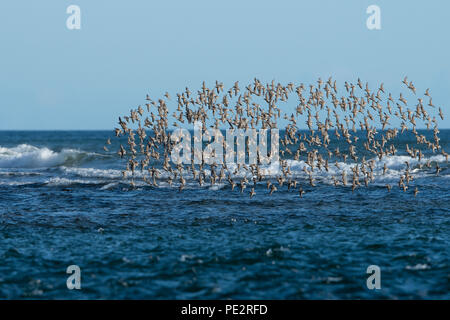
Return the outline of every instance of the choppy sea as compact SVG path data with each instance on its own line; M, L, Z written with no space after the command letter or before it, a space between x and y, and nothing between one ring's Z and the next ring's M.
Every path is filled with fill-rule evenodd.
M351 192L351 187L334 187L329 179L334 172L317 172L317 187L310 187L302 170L304 162L291 160L292 172L297 174L305 192L302 198L285 187L269 196L265 183L258 186L254 197L250 199L247 188L244 195L225 184L201 187L192 182L181 192L170 188L162 181L158 188L139 182L134 189L122 177L123 161L112 152L104 152L103 145L112 132L100 131L72 131L37 132L2 131L0 135L0 299L210 299L411 299L450 299L450 168L443 155L428 153L424 162L438 163L442 170L437 177L433 169L417 168L418 160L409 160L415 178L406 193L396 186L408 158L404 152L376 162L374 183ZM69 290L66 285L68 265L78 265L81 270L81 290ZM369 265L379 265L381 276L381 289L369 290L366 284ZM450 130L440 130L441 145L449 153ZM413 145L413 138L406 136L397 147L400 151L406 144ZM380 175L385 161L390 169L386 175ZM384 186L388 183L394 186L389 194ZM417 186L420 191L415 198L412 191Z

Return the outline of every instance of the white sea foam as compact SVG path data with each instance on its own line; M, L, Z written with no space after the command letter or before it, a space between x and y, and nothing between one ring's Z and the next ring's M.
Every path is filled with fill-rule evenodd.
M22 181L0 181L0 185L9 186L21 186L30 185L34 183L35 182L26 181L20 182Z
M145 175L151 184L152 180L147 170L142 171L136 170L133 178L129 172L126 179L122 179L122 170L114 169L86 168L77 167L74 165L92 157L96 158L97 154L71 149L67 149L57 152L44 147L40 148L25 144L10 148L0 147L0 173L0 177L14 179L18 176L25 178L31 177L25 181L8 181L0 182L0 185L20 185L40 182L52 186L61 186L75 184L95 184L106 190L113 188L120 183L127 185L133 184L140 187L149 185L141 180ZM428 161L432 162L431 168L418 168L419 160L405 155L388 156L381 159L374 158L374 179L371 183L376 185L380 184L391 183L405 173L405 162L408 161L410 168L410 172L417 180L426 177L434 177L435 163L439 163L442 169L441 176L447 178L449 177L448 165L444 156L438 154L422 159L420 164L424 165ZM318 183L333 184L332 175L340 181L342 170L346 172L350 181L355 163L349 162L338 162L337 168L334 161L329 161L328 172L322 167L320 171L316 166L312 174ZM206 179L202 188L194 178L191 171L184 170L183 175L186 180L185 189L208 188L212 190L219 190L227 186L226 179L211 187L208 177L212 172L205 168ZM303 169L311 169L305 161L287 160L290 170L292 179L308 179L308 175ZM264 179L274 179L282 174L280 165L273 164L260 166L260 170ZM234 173L237 168L236 164L229 164L225 174L231 173L235 182L246 176L251 183L252 173L242 168L235 175ZM170 174L160 169L156 180L159 188L170 188L166 180ZM59 167L59 177L50 178L45 171L38 168ZM172 188L178 188L180 183L178 176L173 182ZM388 169L387 173L383 175L384 163ZM218 167L215 174L219 173Z
M225 184L224 183L220 183L209 187L208 189L210 190L217 191L224 188L225 186Z
M109 169L83 168L75 167L67 167L63 166L62 168L61 166L62 171L66 174L72 174L80 177L89 178L94 178L92 177L99 178L114 179L121 178L123 173L119 170Z
M415 270L415 271L419 270L423 270L430 269L430 266L426 264L417 264L413 266L407 265L405 268L405 269L410 270Z
M107 184L100 188L102 190L108 190L115 187L119 184L118 182L115 182Z
M405 162L408 161L410 165L410 172L417 178L428 176L434 172L434 164L431 169L426 168L418 169L419 160L400 155L386 157L381 160L375 158L374 169L374 173L375 183L383 183L397 179L405 173ZM94 179L98 179L105 183L111 183L111 180L119 180L123 183L128 184L131 180L131 174L127 174L127 179L122 180L122 170L89 168L61 167L65 175L72 175L79 178ZM338 168L334 162L330 162L328 172L322 167L320 171L316 166L313 172L313 176L322 183L332 184L331 175L339 179L344 170L350 178L352 174L352 169L356 163L350 163L338 162ZM308 175L304 170L305 166L310 171L309 165L305 161L287 160L293 178L307 179ZM271 164L266 166L261 166L261 170L262 176L266 179L271 179L275 178L281 174L281 167L275 164ZM134 177L136 185L143 186L148 185L142 182L141 178L145 176L151 181L147 170L144 171L136 170ZM164 182L170 174L160 169L157 180L158 186L164 188L169 186ZM191 172L185 171L183 175L187 182L186 187L199 187L198 183L194 180ZM252 174L241 167L237 173L232 175L235 180L245 177L252 179ZM422 159L421 164L424 165L427 161L445 163L445 157L440 155L436 155L431 157ZM204 185L212 190L218 190L226 186L223 182L212 187L209 184L207 179ZM234 173L237 167L236 165L228 165L228 171ZM178 179L174 179L172 187L178 187L179 183ZM385 175L383 175L383 169L385 163L388 169ZM205 173L207 177L210 175L210 170L205 169ZM441 164L441 167L445 168L446 164ZM365 170L369 170L368 165Z
M86 168L72 167L68 167L62 166L61 169L64 174L69 174L85 178L91 178L114 179L120 179L123 177L122 170L110 169ZM150 173L146 170L142 171L138 169L134 174L134 178L138 179L142 179L144 176L148 177ZM158 175L158 179L167 179L170 175L166 172L161 170ZM127 174L127 179L131 179L132 176L129 170Z
M0 168L38 168L53 167L70 163L76 163L89 156L93 156L98 154L90 153L73 149L64 149L59 152L56 152L46 147L41 148L26 144L22 144L12 148L0 147Z
M56 177L50 179L45 182L46 185L51 186L68 186L74 184L102 184L105 182L96 180L73 179Z
M374 174L375 180L380 180L382 181L396 179L405 173L406 165L406 160L410 166L410 173L417 177L428 175L427 171L434 171L434 163L441 163L441 167L446 167L445 162L445 157L441 155L435 155L428 158L423 158L419 164L424 165L428 160L433 164L431 169L426 168L418 169L419 162L418 158L412 158L408 156L398 155L385 157L380 160L375 157L374 170ZM313 178L322 178L332 184L332 180L328 179L332 176L340 177L344 170L350 177L353 169L357 163L345 162L338 162L338 166L335 165L335 162L329 161L328 171L323 167L319 170L316 166L312 174ZM304 160L286 160L293 177L308 178L308 174L304 171L305 167L310 172L310 166ZM268 178L273 178L282 174L282 169L280 164L272 163L266 166L261 166L260 169L262 176ZM237 178L251 177L250 173L242 168L234 176ZM236 170L237 165L229 165L230 172ZM384 163L388 169L385 175L383 175ZM366 162L366 170L369 171L368 165L369 159ZM361 163L357 164L361 167Z
M32 172L12 171L0 171L0 177L14 177L33 176L39 176L43 174L39 172Z

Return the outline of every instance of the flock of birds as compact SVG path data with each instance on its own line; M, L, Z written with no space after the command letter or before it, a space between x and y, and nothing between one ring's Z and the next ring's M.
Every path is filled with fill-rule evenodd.
M142 179L145 183L157 187L162 181L182 191L187 185L187 178L199 185L229 184L233 191L237 186L242 194L248 186L250 198L254 196L257 183L265 184L269 195L284 188L296 192L302 198L305 184L315 188L318 177L314 173L334 170L327 182L337 187L348 186L353 191L374 181L374 170L377 160L398 154L395 143L403 133L413 133L415 141L402 152L419 162L418 167L431 170L437 175L442 171L437 162L424 161L424 153L434 154L441 153L448 162L448 155L440 145L437 116L444 120L443 110L434 105L428 88L422 97L416 96L416 86L405 77L403 81L406 92L397 98L386 92L383 83L373 91L359 79L355 83L345 82L344 96L339 96L336 81L330 77L326 82L319 78L316 84L309 85L289 83L285 86L274 82L263 84L257 79L244 88L239 88L239 81L226 91L222 83L216 81L215 86L207 88L204 81L200 90L195 94L187 88L172 100L168 92L156 102L147 94L145 103L119 119L115 134L121 143L117 154L126 160L126 167L122 175L135 187L135 179ZM170 156L175 143L171 137L174 128L192 126L196 122L200 122L204 131L210 129L275 129L282 122L286 123L280 142L280 168L276 174L265 174L265 168L258 159L256 164L238 164L232 167L226 163L198 164L171 164ZM409 161L405 161L405 168L398 181L398 187L406 192L414 178ZM284 112L281 106L287 103L289 96L295 96L297 101L292 113ZM303 160L302 175L291 171L291 164ZM420 123L433 133L428 138L415 128ZM309 130L300 130L298 125L302 116ZM389 169L385 162L381 175L386 175ZM413 106L408 105L407 95L413 96ZM171 115L168 106L171 102L176 106ZM394 121L401 124L395 128L390 124ZM343 164L350 164L350 170L342 168ZM386 183L386 188L390 192L392 185ZM415 197L419 191L416 186L413 193ZM104 146L106 152L110 146ZM107 145L112 143L108 138Z

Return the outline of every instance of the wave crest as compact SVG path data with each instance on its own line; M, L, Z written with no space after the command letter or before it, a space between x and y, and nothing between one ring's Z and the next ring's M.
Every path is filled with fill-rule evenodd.
M63 149L59 152L56 152L46 147L41 148L26 144L22 144L11 148L0 147L0 168L39 168L54 167L63 165L68 166L73 166L91 158L97 154L95 154L73 149Z

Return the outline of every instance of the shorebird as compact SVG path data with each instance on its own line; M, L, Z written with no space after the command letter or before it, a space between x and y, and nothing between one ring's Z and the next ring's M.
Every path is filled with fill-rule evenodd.
M439 175L439 174L441 170L441 168L438 164L437 162L436 164L436 173L435 171L436 176Z
M153 99L147 94L143 103L119 118L114 134L118 137L120 146L117 154L126 161L126 168L123 172L123 178L138 179L137 170L146 183L158 186L157 180L165 180L169 186L179 179L181 183L172 185L182 191L186 184L187 175L201 186L207 182L214 185L227 179L232 191L237 183L242 194L250 181L252 188L249 196L254 197L257 184L266 183L270 194L278 190L275 183L281 191L286 181L288 191L296 188L298 178L312 186L324 182L332 186L347 186L347 171L353 174L351 189L367 187L380 175L386 175L392 161L384 161L382 171L375 170L376 161L399 155L419 160L419 164L413 168L411 160L405 161L406 169L399 181L399 187L406 191L416 169L422 170L422 160L426 161L425 168L432 168L430 159L425 158L426 154L440 152L448 162L448 155L441 146L436 119L444 119L443 108L434 109L426 108L424 97L429 97L428 106L434 107L429 89L422 96L418 96L416 106L408 104L406 94L416 94L418 89L406 76L402 81L406 86L397 101L382 83L374 90L359 78L355 81L345 81L345 90L340 90L336 81L329 77L327 81L320 79L310 85L289 83L285 85L274 82L264 83L255 78L250 84L241 87L237 81L228 88L218 81L210 87L204 82L199 90L184 90L174 95L173 102L167 91L161 99ZM266 174L267 166L262 160L272 156L268 151L266 156L257 148L257 162L248 165L239 164L231 169L219 163L210 163L200 155L200 162L192 162L192 165L171 163L171 152L180 141L174 138L172 128L182 128L200 123L202 138L194 137L194 143L212 142L214 137L205 138L210 129L266 130L277 128L284 121L286 125L280 132L279 142L280 172L274 175ZM406 146L406 151L398 141L401 134L413 135L414 147ZM245 151L238 151L237 156L248 159L251 139L244 139ZM284 107L292 96L297 100L295 110L290 110ZM154 169L148 169L150 164L165 172L165 178L160 178ZM426 134L417 129L421 124L427 127ZM107 153L112 140L108 139L104 148ZM442 170L436 162L436 176ZM305 131L300 130L301 124L306 124ZM300 198L304 192L301 187L299 191ZM224 152L228 148L224 140ZM398 122L399 127L391 127Z
M278 190L277 189L276 186L272 184L270 188L270 195L274 194L272 193Z
M444 116L441 108L439 108L439 115L442 121L443 119L444 121Z

